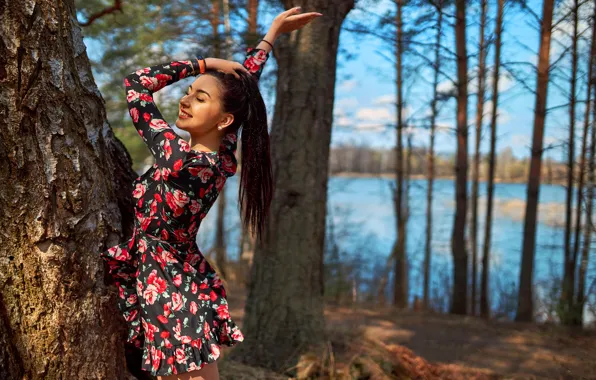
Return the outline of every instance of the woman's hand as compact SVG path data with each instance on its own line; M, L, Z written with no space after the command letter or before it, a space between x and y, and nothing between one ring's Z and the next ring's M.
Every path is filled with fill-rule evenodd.
M207 69L211 69L223 72L224 73L233 75L237 78L239 78L238 72L243 72L249 74L248 70L240 63L234 61L230 61L222 59L214 58L206 58L205 61Z
M323 15L317 12L301 13L301 7L296 7L281 13L274 19L269 31L273 31L277 35L284 33L288 33L302 28L316 18L317 18Z

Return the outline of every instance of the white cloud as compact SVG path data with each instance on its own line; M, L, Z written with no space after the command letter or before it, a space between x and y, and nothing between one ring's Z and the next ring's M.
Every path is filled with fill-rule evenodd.
M358 82L354 79L349 79L351 80L346 80L340 83L338 90L348 92L354 90L358 84Z
M356 117L360 120L367 121L377 121L382 120L385 122L389 122L393 120L393 116L388 109L384 108L362 108L356 113Z
M335 103L335 107L343 110L345 108L354 108L358 106L359 104L358 99L353 97L349 97L351 98L346 98L338 99Z
M387 94L379 97L373 100L373 104L376 105L393 105L396 103L396 99L394 94Z

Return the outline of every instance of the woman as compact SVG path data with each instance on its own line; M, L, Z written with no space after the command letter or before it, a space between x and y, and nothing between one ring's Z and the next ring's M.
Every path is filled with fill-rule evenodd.
M272 179L265 105L258 89L257 82L277 35L301 28L321 14L317 13L300 14L298 7L277 15L265 37L254 50L249 50L244 64L213 58L198 58L149 67L128 75L124 80L129 111L135 126L155 158L155 165L134 181L135 221L133 236L126 242L110 248L100 255L108 262L110 272L119 290L119 307L128 325L128 342L143 350L142 369L161 379L218 379L217 359L222 345L231 346L243 340L243 334L229 316L225 290L220 279L196 246L196 235L200 225L228 178L236 173L235 153L238 131L242 129L242 165L239 202L242 210L243 223L261 236L272 196ZM152 93L190 75L199 75L180 102L177 127L190 133L190 143L180 138L162 117L153 100Z

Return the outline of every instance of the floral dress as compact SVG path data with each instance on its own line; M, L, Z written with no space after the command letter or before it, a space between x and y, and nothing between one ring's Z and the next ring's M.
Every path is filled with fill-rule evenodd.
M153 66L136 71L124 79L129 112L136 128L155 158L155 164L133 182L135 205L134 231L128 240L101 253L101 257L107 261L110 275L119 289L118 306L128 325L128 342L143 349L142 369L156 376L178 374L198 369L220 357L220 345L231 346L243 340L243 335L230 317L224 288L220 279L196 245L196 236L201 222L215 201L227 178L235 174L237 166L236 155L237 133L227 133L218 151L210 152L196 151L169 126L154 103L152 93L187 76L199 74L198 60L194 59ZM244 65L258 80L268 56L264 50L249 48Z

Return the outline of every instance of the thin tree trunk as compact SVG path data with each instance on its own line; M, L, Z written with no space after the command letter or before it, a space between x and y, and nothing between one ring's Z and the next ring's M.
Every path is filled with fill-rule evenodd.
M125 379L126 373L124 346L125 325L116 309L115 291L104 284L104 265L98 254L105 248L117 244L123 233L131 233L132 221L131 184L136 176L131 167L131 159L123 146L114 136L107 122L104 104L92 75L73 1L39 0L35 2L10 2L8 7L1 6L0 26L5 33L0 43L0 179L0 226L2 243L0 247L0 379Z
M543 7L543 16L541 28L541 35L537 79L535 113L529 177L528 181L521 264L516 321L532 321L534 316L533 299L533 273L538 202L541 174L544 128L545 122L550 61L550 46L554 5L554 0L544 0Z
M573 39L572 43L571 82L569 100L569 126L567 182L566 197L566 205L564 247L564 275L561 294L561 309L563 312L561 316L563 324L569 324L571 321L571 312L573 304L574 292L576 263L577 257L573 254L571 244L573 187L574 183L575 143L575 117L576 95L577 72L578 60L578 41L579 5L578 0L574 0L573 17ZM579 192L581 188L578 191L578 199L581 203L581 197ZM577 214L581 215L579 208Z
M466 23L466 0L456 0L456 12L455 39L457 54L458 89L457 108L457 147L456 170L456 185L455 200L456 206L451 244L453 259L453 293L451 309L451 313L458 314L466 314L467 302L468 272L468 256L466 250L465 232L467 212L467 181L468 159L467 93L467 86L468 82L467 73Z
M215 261L219 276L225 279L228 277L227 268L227 252L225 237L225 218L226 198L225 189L222 189L217 200L217 213L215 239ZM225 19L229 17L229 6L226 6L227 0L224 0L223 12L224 22L224 27L226 34L225 46L222 50L221 37L219 31L219 27L221 23L220 0L212 0L212 8L211 23L214 42L213 47L216 53L216 57L220 57L223 49L226 55L226 58L229 59L231 46L229 46L229 20Z
M394 246L394 252L391 253L395 256L394 278L394 305L399 308L403 308L407 307L408 301L407 278L407 261L405 236L406 222L404 215L403 198L404 165L403 160L403 77L402 57L403 53L403 33L402 16L403 0L397 0L396 3L397 8L396 13L396 75L397 97L396 107L397 119L396 166L395 173L396 177L395 210L397 221L396 225L397 229L397 242Z
M349 0L305 0L300 4L305 11L320 10L326 15L291 36L283 35L276 44L275 51L278 65L277 96L271 134L272 157L275 192L264 236L264 243L255 250L243 324L246 340L230 354L243 362L277 370L286 370L299 355L325 341L325 322L323 312L323 257L325 233L329 149L333 113L336 66L340 30L345 17L355 4ZM296 4L289 0L284 0L283 4L287 9Z
M256 43L257 35L257 30L258 8L258 0L248 0L247 5L248 21L247 38L247 42L249 46Z
M426 225L425 257L424 262L424 278L423 305L425 309L429 309L429 293L431 266L432 248L432 217L433 189L435 172L434 161L434 151L436 128L438 91L440 60L440 52L442 32L443 9L442 0L440 0L438 7L437 31L435 47L434 73L433 86L433 96L431 104L430 135L430 143L428 161L428 177L427 200Z
M592 36L591 42L588 78L588 82L587 97L584 124L582 148L582 155L580 165L580 180L579 189L582 189L586 166L586 157L589 153L588 178L586 186L586 195L585 199L586 209L586 214L584 226L584 236L581 260L579 265L578 276L578 287L573 314L575 315L574 324L579 325L583 325L583 310L585 299L585 285L591 241L593 200L594 198L594 189L596 130L596 104L590 109L593 100L596 102L596 94L591 98L592 93L596 88L596 81L594 80L596 61L596 7L594 7ZM576 221L575 251L573 256L576 256L580 241L579 236L580 222L579 217ZM590 111L593 112L590 150L588 154L587 150L587 144L589 137ZM581 216L581 207L580 194L578 191L578 206L577 204L578 215Z
M489 275L490 255L492 231L492 220L494 201L494 187L496 163L496 151L498 104L501 48L502 44L502 31L504 0L498 0L498 4L497 17L495 27L495 50L493 76L492 101L491 118L491 129L489 163L487 190L487 206L485 224L485 237L483 249L480 300L480 315L484 318L489 318L490 314L489 281Z
M474 162L474 174L472 192L472 224L471 228L472 262L472 280L471 303L471 314L476 316L477 310L477 280L478 236L478 208L479 186L480 154L480 144L481 140L485 94L486 62L485 31L487 7L488 7L487 0L481 0L481 13L479 37L479 52L478 75L478 94L476 114L475 151Z

